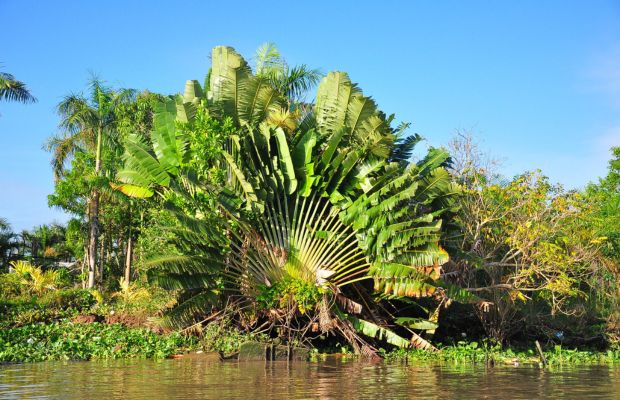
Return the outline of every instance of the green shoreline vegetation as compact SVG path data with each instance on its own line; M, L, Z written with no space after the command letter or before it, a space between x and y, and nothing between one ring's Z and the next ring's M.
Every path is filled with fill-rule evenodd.
M548 365L620 362L620 148L613 148L608 173L582 190L566 190L535 169L511 178L498 175L495 162L478 149L476 142L467 132L458 132L446 148L417 149L423 138L382 110L344 71L325 73L305 65L289 66L273 44L264 44L254 56L252 65L231 47L215 47L205 81L188 80L182 94L168 95L110 87L93 78L86 93L67 96L58 106L58 132L47 140L56 181L48 202L73 216L66 224L41 225L29 231L16 232L0 217L0 363L135 357L160 358L201 351L232 355L248 340L311 349L312 360L334 353L343 357L408 362L535 364L541 362L533 343L541 342ZM0 100L34 102L24 83L3 72L0 83Z
M56 322L47 324L36 324L0 331L0 363L133 358L161 359L199 352L217 352L223 355L233 353L246 341L267 341L265 337L231 331L220 331L208 333L202 338L175 333L157 334L145 328L128 328L120 324ZM434 352L417 349L380 350L382 357L388 362L443 363L467 365L475 364L494 365L542 365L540 358L533 348L522 350L492 346L475 342L460 342L454 345L439 346L439 350ZM576 365L620 363L620 349L616 347L604 351L571 349L556 345L543 353L549 366L572 366ZM346 345L337 349L314 349L310 355L309 361L318 361L337 355L348 360L359 359Z

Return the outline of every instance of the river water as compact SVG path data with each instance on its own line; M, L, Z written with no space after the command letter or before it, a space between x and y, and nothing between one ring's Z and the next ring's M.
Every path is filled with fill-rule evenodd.
M0 399L211 399L380 399L534 399L539 398L562 399L620 399L620 367L601 366L543 369L533 366L497 366L489 369L482 366L413 365L331 360L311 363L263 362L217 362L201 359L182 359L175 360L137 360L35 363L0 366Z

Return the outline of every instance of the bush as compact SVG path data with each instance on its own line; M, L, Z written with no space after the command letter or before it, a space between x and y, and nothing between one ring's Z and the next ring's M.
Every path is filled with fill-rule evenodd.
M10 273L0 273L0 301L15 297L20 295L21 293L19 278L16 274Z
M10 264L14 270L13 274L19 278L18 281L21 293L24 293L40 295L47 291L56 289L60 283L60 273L56 270L49 270L45 271L40 267L34 265L27 261L22 260L18 261L12 261Z
M265 310L276 309L285 309L289 304L293 303L301 314L303 314L314 309L317 304L321 301L324 291L323 289L318 287L312 282L307 282L301 279L296 279L288 278L277 282L270 286L262 285L259 286L259 293L256 298L259 307Z

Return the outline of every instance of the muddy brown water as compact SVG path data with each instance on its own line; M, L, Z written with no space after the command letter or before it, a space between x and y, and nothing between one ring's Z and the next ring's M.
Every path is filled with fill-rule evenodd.
M330 360L318 362L216 362L206 359L181 358L177 360L129 360L20 364L0 366L0 399L242 399L246 400L259 399L464 399L620 399L620 366L586 366L543 369L533 366L500 366L492 368L469 365L464 366L390 363L366 363L355 361Z

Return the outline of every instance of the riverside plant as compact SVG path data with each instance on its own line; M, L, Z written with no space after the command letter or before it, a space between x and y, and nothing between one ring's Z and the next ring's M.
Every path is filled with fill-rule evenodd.
M454 299L476 302L475 296L441 279L441 265L448 260L448 253L439 245L443 214L454 209L454 196L458 191L446 169L450 158L444 149L432 149L415 164L410 161L414 147L422 138L417 135L405 135L407 124L392 127L393 116L387 116L342 72L331 72L321 81L313 105L293 99L258 69L254 74L247 62L230 47L216 47L212 53L212 67L204 88L196 81L188 81L183 95L171 96L156 105L151 136L130 135L126 142L125 167L111 186L131 197L142 198L160 197L177 220L172 230L177 254L163 254L148 261L152 280L167 289L185 291L185 302L181 302L166 321L174 326L197 324L210 310L235 305L236 318L252 329L267 329L299 342L320 334L338 334L358 353L374 356L378 352L371 342L384 341L394 346L433 349L432 345L413 329L402 327L408 338L395 333L381 314L380 302L425 297L435 298L442 307ZM196 151L195 138L209 142L209 152ZM300 300L300 292L311 293L311 301ZM287 282L296 282L297 288L291 292Z

